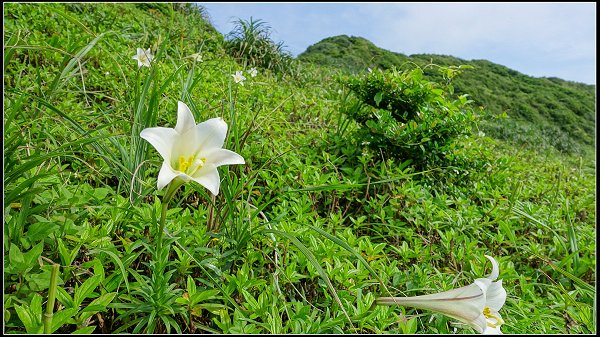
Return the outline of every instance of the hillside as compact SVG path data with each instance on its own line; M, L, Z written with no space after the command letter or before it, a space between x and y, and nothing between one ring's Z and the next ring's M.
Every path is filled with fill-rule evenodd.
M596 333L596 160L546 147L520 146L479 133L465 117L475 116L465 97L459 100L420 76L393 79L433 95L414 95L416 104L425 108L398 127L388 114L387 124L369 123L367 128L349 117L352 111L380 118L384 109L363 109L340 80L340 69L295 60L268 38L269 30L259 21L239 21L233 34L222 35L208 22L209 13L190 3L4 3L3 184L3 331L9 334L385 334L463 334L487 331L491 322L496 332L541 334ZM420 149L437 160L424 161L385 152L359 137L377 135L373 130L394 136L411 135L418 138L388 138L410 149ZM440 300L427 307L395 302L399 296L437 295ZM535 143L535 132L521 135L523 141ZM447 311L449 305L461 309L457 316ZM396 95L378 96L378 105ZM466 290L474 296L451 297ZM494 295L494 309L486 306ZM558 80L557 86L572 87Z
M327 38L311 46L298 56L298 60L331 67L351 73L364 73L367 67L385 69L402 66L409 61L423 67L430 63L443 66L456 65L465 65L474 66L453 80L456 94L468 94L475 103L494 115L499 115L505 112L512 120L496 121L485 124L485 131L495 138L513 140L519 142L531 141L531 137L536 137L562 151L576 153L593 150L595 135L595 86L567 81L556 78L537 78L525 75L501 65L484 60L473 60L469 61L446 55L414 54L409 56L379 48L365 38L342 35ZM437 74L436 69L429 68L426 74L435 79ZM527 141L521 133L532 133Z

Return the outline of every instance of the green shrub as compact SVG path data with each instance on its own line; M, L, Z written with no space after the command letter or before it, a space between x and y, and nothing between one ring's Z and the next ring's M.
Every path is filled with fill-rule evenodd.
M457 137L470 134L475 115L468 105L470 101L465 94L454 98L451 80L460 73L461 67L438 67L442 75L441 83L431 82L423 78L423 68L416 66L400 71L394 68L385 71L377 70L363 76L354 76L342 80L362 103L353 108L343 112L359 123L360 127L356 134L358 140L364 145L368 145L391 157L413 160L413 165L420 168L446 163L446 155Z

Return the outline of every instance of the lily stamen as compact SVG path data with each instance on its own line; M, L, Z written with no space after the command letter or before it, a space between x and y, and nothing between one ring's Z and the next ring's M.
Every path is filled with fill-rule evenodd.
M487 325L490 327L495 328L500 325L504 324L504 322L502 318L498 315L494 314L494 312L487 306L486 306L483 311L484 316L486 317ZM495 319L495 322L491 321Z

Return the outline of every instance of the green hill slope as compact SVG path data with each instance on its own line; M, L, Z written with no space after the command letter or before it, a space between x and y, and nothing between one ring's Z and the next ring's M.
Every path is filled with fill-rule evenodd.
M473 327L431 310L377 304L380 297L434 294L469 285L494 269L485 255L495 258L508 297L500 311L503 334L595 333L596 229L595 160L511 144L478 134L466 135L448 155L477 165L431 167L427 170L415 169L407 158L387 158L355 137L358 126L343 115L354 103L338 80L339 69L291 60L294 72L283 72L267 63L252 63L255 51L238 53L207 19L207 13L190 3L9 3L4 5L3 184L4 325L6 333L83 334L199 334L441 334L477 332ZM478 297L449 299L478 315L486 311ZM376 52L391 66L396 62L394 55L364 44L365 53ZM488 127L509 131L510 127L491 120ZM176 189L170 183L182 178L191 180ZM472 70L470 76L505 76ZM242 49L256 41L243 36ZM244 158L241 165L227 150ZM158 190L167 173L168 185Z
M536 145L540 142L545 142L564 152L579 152L590 149L594 146L595 122L595 86L567 81L556 78L537 78L525 75L501 65L484 60L466 60L444 55L417 54L408 56L379 48L365 38L342 35L325 39L307 48L307 50L298 56L299 60L341 69L350 73L364 72L368 67L386 69L393 67L399 67L409 62L424 66L430 63L446 66L451 65L469 65L474 67L460 75L453 83L457 94L469 94L476 104L482 106L489 112L496 115L506 112L511 119L498 122L484 124L486 131L497 138L526 142ZM434 78L438 73L432 67L425 73ZM523 137L523 133L528 133L528 137Z

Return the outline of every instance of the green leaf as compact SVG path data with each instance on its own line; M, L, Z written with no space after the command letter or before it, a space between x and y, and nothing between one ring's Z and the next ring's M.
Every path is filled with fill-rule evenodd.
M416 317L414 317L405 322L400 322L400 326L404 334L412 334L416 333L417 329L417 321Z
M113 301L117 294L115 291L111 293L106 293L94 300L87 306L81 311L80 317L80 321L85 321L94 314L98 312L105 311L107 306Z
M15 309L19 318L24 325L28 333L33 334L38 334L43 332L42 317L42 298L38 293L34 294L30 304L29 305L25 304L21 306L19 305L15 305Z
M209 299L213 299L220 291L217 289L211 289L196 293L190 297L193 303L198 303L203 302Z
M114 292L110 293L106 293L95 299L89 304L91 305L99 305L108 306L113 300L116 296L118 292Z
M586 291L590 293L591 294L595 294L595 290L594 286L587 283L581 279L561 268L556 265L547 259L539 255L532 252L530 253L542 260L546 263L552 268L568 278Z
M31 243L38 241L50 236L50 234L56 231L60 227L54 223L48 222L37 222L30 225L27 232L27 237Z
M24 263L29 267L33 267L38 258L40 257L43 250L44 243L42 242L41 242L35 246L28 252L23 255L24 257Z
M90 251L89 254L94 254L100 252L108 254L113 260L115 264L116 265L120 268L122 277L126 285L128 292L130 292L129 284L127 278L127 272L121 260L114 252L105 249L99 248L97 248Z
M50 266L44 266L41 273L33 273L35 274L29 273L25 274L25 278L27 281L29 286L32 291L41 291L49 288L50 284L51 274ZM58 279L62 284L62 279L61 281L59 276Z
M84 320L94 314L98 312L106 310L106 306L98 304L93 304L95 305L90 304L81 310L81 320ZM82 314L86 313L85 314L85 315Z
M74 334L90 334L95 330L96 326L88 326L77 330L71 333Z
M53 333L57 330L64 325L68 323L75 324L74 320L71 320L73 316L77 313L78 309L79 308L68 308L70 309L65 309L54 313L52 319L51 333Z
M379 105L382 100L383 94L382 92L378 92L374 97L374 100L377 106L378 108L379 106Z
M75 307L75 303L71 297L64 288L60 287L57 287L57 290L56 297L60 303L64 305L65 307L70 308Z
M197 290L194 280L191 276L188 275L187 282L187 286L186 288L189 295L191 297L195 294Z
M41 334L43 331L43 326L41 323L41 317L39 318L40 322L37 323L35 318L31 316L31 314L25 306L15 305L15 310L17 313L17 315L25 327L27 333L34 334Z
M82 304L84 299L91 296L93 292L97 287L103 279L103 275L95 275L85 281L82 285L78 287L76 286L74 298L74 304L78 307Z
M26 270L27 269L24 265L25 258L19 249L15 244L11 243L11 245L9 251L9 266L13 272L14 273L20 273Z
M64 266L71 266L72 263L76 257L79 250L81 246L81 244L78 245L71 251L70 252L63 242L61 238L57 238L58 248L59 254L61 261Z

